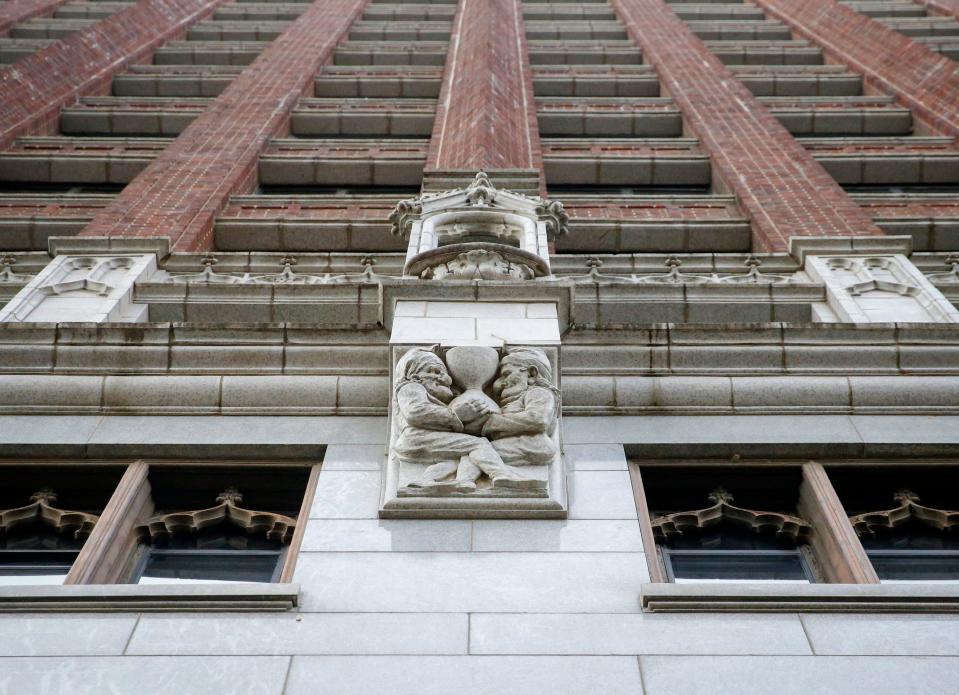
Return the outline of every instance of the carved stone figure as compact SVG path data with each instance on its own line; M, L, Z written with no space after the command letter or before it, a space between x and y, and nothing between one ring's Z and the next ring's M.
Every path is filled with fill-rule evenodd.
M393 447L393 454L408 462L429 464L422 475L406 484L407 492L419 490L428 494L468 493L476 491L476 481L482 473L487 476L493 488L540 487L539 483L517 473L513 467L507 465L488 438L467 433L467 428L477 432L491 413L492 405L481 391L477 394L463 393L467 398L453 398L452 380L445 364L434 352L423 349L412 349L399 361L396 371L394 421L397 435ZM496 355L492 348L471 348L477 351L489 351ZM473 382L478 376L470 375Z
M460 346L448 348L397 348L393 379L390 444L382 516L465 516L563 518L566 510L566 495L559 433L560 399L554 378L558 353L555 347L515 347L499 349L486 346Z

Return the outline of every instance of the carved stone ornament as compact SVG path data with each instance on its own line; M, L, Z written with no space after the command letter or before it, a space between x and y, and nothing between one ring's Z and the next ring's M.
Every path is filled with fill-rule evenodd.
M785 538L800 542L809 536L811 528L802 518L778 512L752 510L732 505L733 496L721 486L707 496L714 504L708 507L696 510L682 511L656 517L652 522L653 535L657 542L666 542L672 537L680 536L689 531L702 530L726 522L753 530L758 533L772 533L781 538Z
M84 539L90 535L99 518L98 515L82 512L65 510L52 506L58 496L51 490L43 489L30 496L30 504L22 507L4 510L0 510L0 533L6 534L17 527L31 524L38 521L53 529L60 534L71 533L75 539Z
M228 523L243 529L249 534L265 533L267 538L287 545L291 541L295 525L295 519L277 513L249 510L239 506L243 496L236 488L229 488L216 497L217 505L209 508L191 511L174 512L156 515L146 523L137 527L136 532L143 542L151 544L175 534L189 534L225 523Z
M882 530L890 530L914 520L932 528L942 531L950 530L959 524L959 511L943 510L919 505L919 496L908 490L902 490L892 495L898 506L888 510L868 512L850 517L850 522L859 536L871 535Z
M501 258L492 262L493 266L504 263L510 266L525 266L537 277L549 275L549 241L568 231L568 216L559 202L495 188L486 174L480 171L468 187L401 201L390 215L392 233L409 237L409 243L404 274L424 278L459 279L454 272L440 268L472 248L498 253ZM480 264L476 257L461 259L467 279L475 279L468 266ZM459 247L451 256L442 250L452 245ZM481 273L492 271L489 259ZM526 271L517 269L518 276L526 276ZM497 276L494 272L494 279L505 279Z
M556 379L557 348L512 346L500 350L484 346L459 346L446 349L419 347L394 349L393 388L391 408L391 433L386 490L381 516L495 516L565 516L565 484L559 435L560 395Z

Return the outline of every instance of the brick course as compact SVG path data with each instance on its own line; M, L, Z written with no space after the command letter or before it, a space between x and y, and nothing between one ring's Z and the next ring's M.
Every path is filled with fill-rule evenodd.
M756 4L778 19L786 23L800 35L817 43L829 57L862 74L866 84L897 97L900 102L912 109L914 116L936 132L955 137L959 135L959 64L930 50L921 44L873 19L833 0L810 0L800 3L790 0L756 0Z
M214 217L225 207L231 194L250 192L256 187L258 158L271 138L287 132L291 112L301 96L311 94L316 71L332 57L335 48L366 5L367 0L317 0L210 104L211 105L81 232L86 236L167 236L176 251L206 250L212 246Z
M432 137L426 171L458 170L535 169L539 171L541 189L543 182L539 134L521 0L488 0L484 3L461 0L454 23Z
M144 0L50 45L0 71L0 147L8 147L15 137L27 134L55 133L60 107L82 95L109 93L112 77L131 63L144 60L163 42L185 31L190 25L210 14L226 0Z
M661 0L611 0L612 6L661 78L661 83L680 108L687 124L710 155L714 173L736 196L752 223L754 251L785 252L791 236L853 236L882 235L882 231L752 94Z
M955 17L959 20L959 0L914 0L935 14Z

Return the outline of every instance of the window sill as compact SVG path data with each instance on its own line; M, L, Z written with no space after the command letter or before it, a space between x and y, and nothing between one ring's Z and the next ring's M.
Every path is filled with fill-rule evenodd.
M906 585L886 584L827 584L805 585L785 584L781 585L745 583L697 584L646 583L642 585L640 601L644 612L840 612L871 613L907 612L953 613L959 612L959 584Z
M209 584L177 585L82 585L60 586L25 585L0 587L0 612L51 612L55 611L114 612L173 611L283 611L293 609L298 603L299 585L290 583L256 584L251 583L230 585Z

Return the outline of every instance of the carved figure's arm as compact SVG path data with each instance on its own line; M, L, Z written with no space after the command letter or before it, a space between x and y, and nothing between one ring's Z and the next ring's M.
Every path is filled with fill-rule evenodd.
M397 394L398 406L408 425L426 430L463 432L463 424L453 411L447 406L434 403L429 398L425 388L419 384L411 383L402 387Z
M513 413L491 414L483 429L483 435L498 438L509 436L532 435L547 433L555 417L555 398L552 392L544 388L532 388L525 397L525 407L523 411Z

